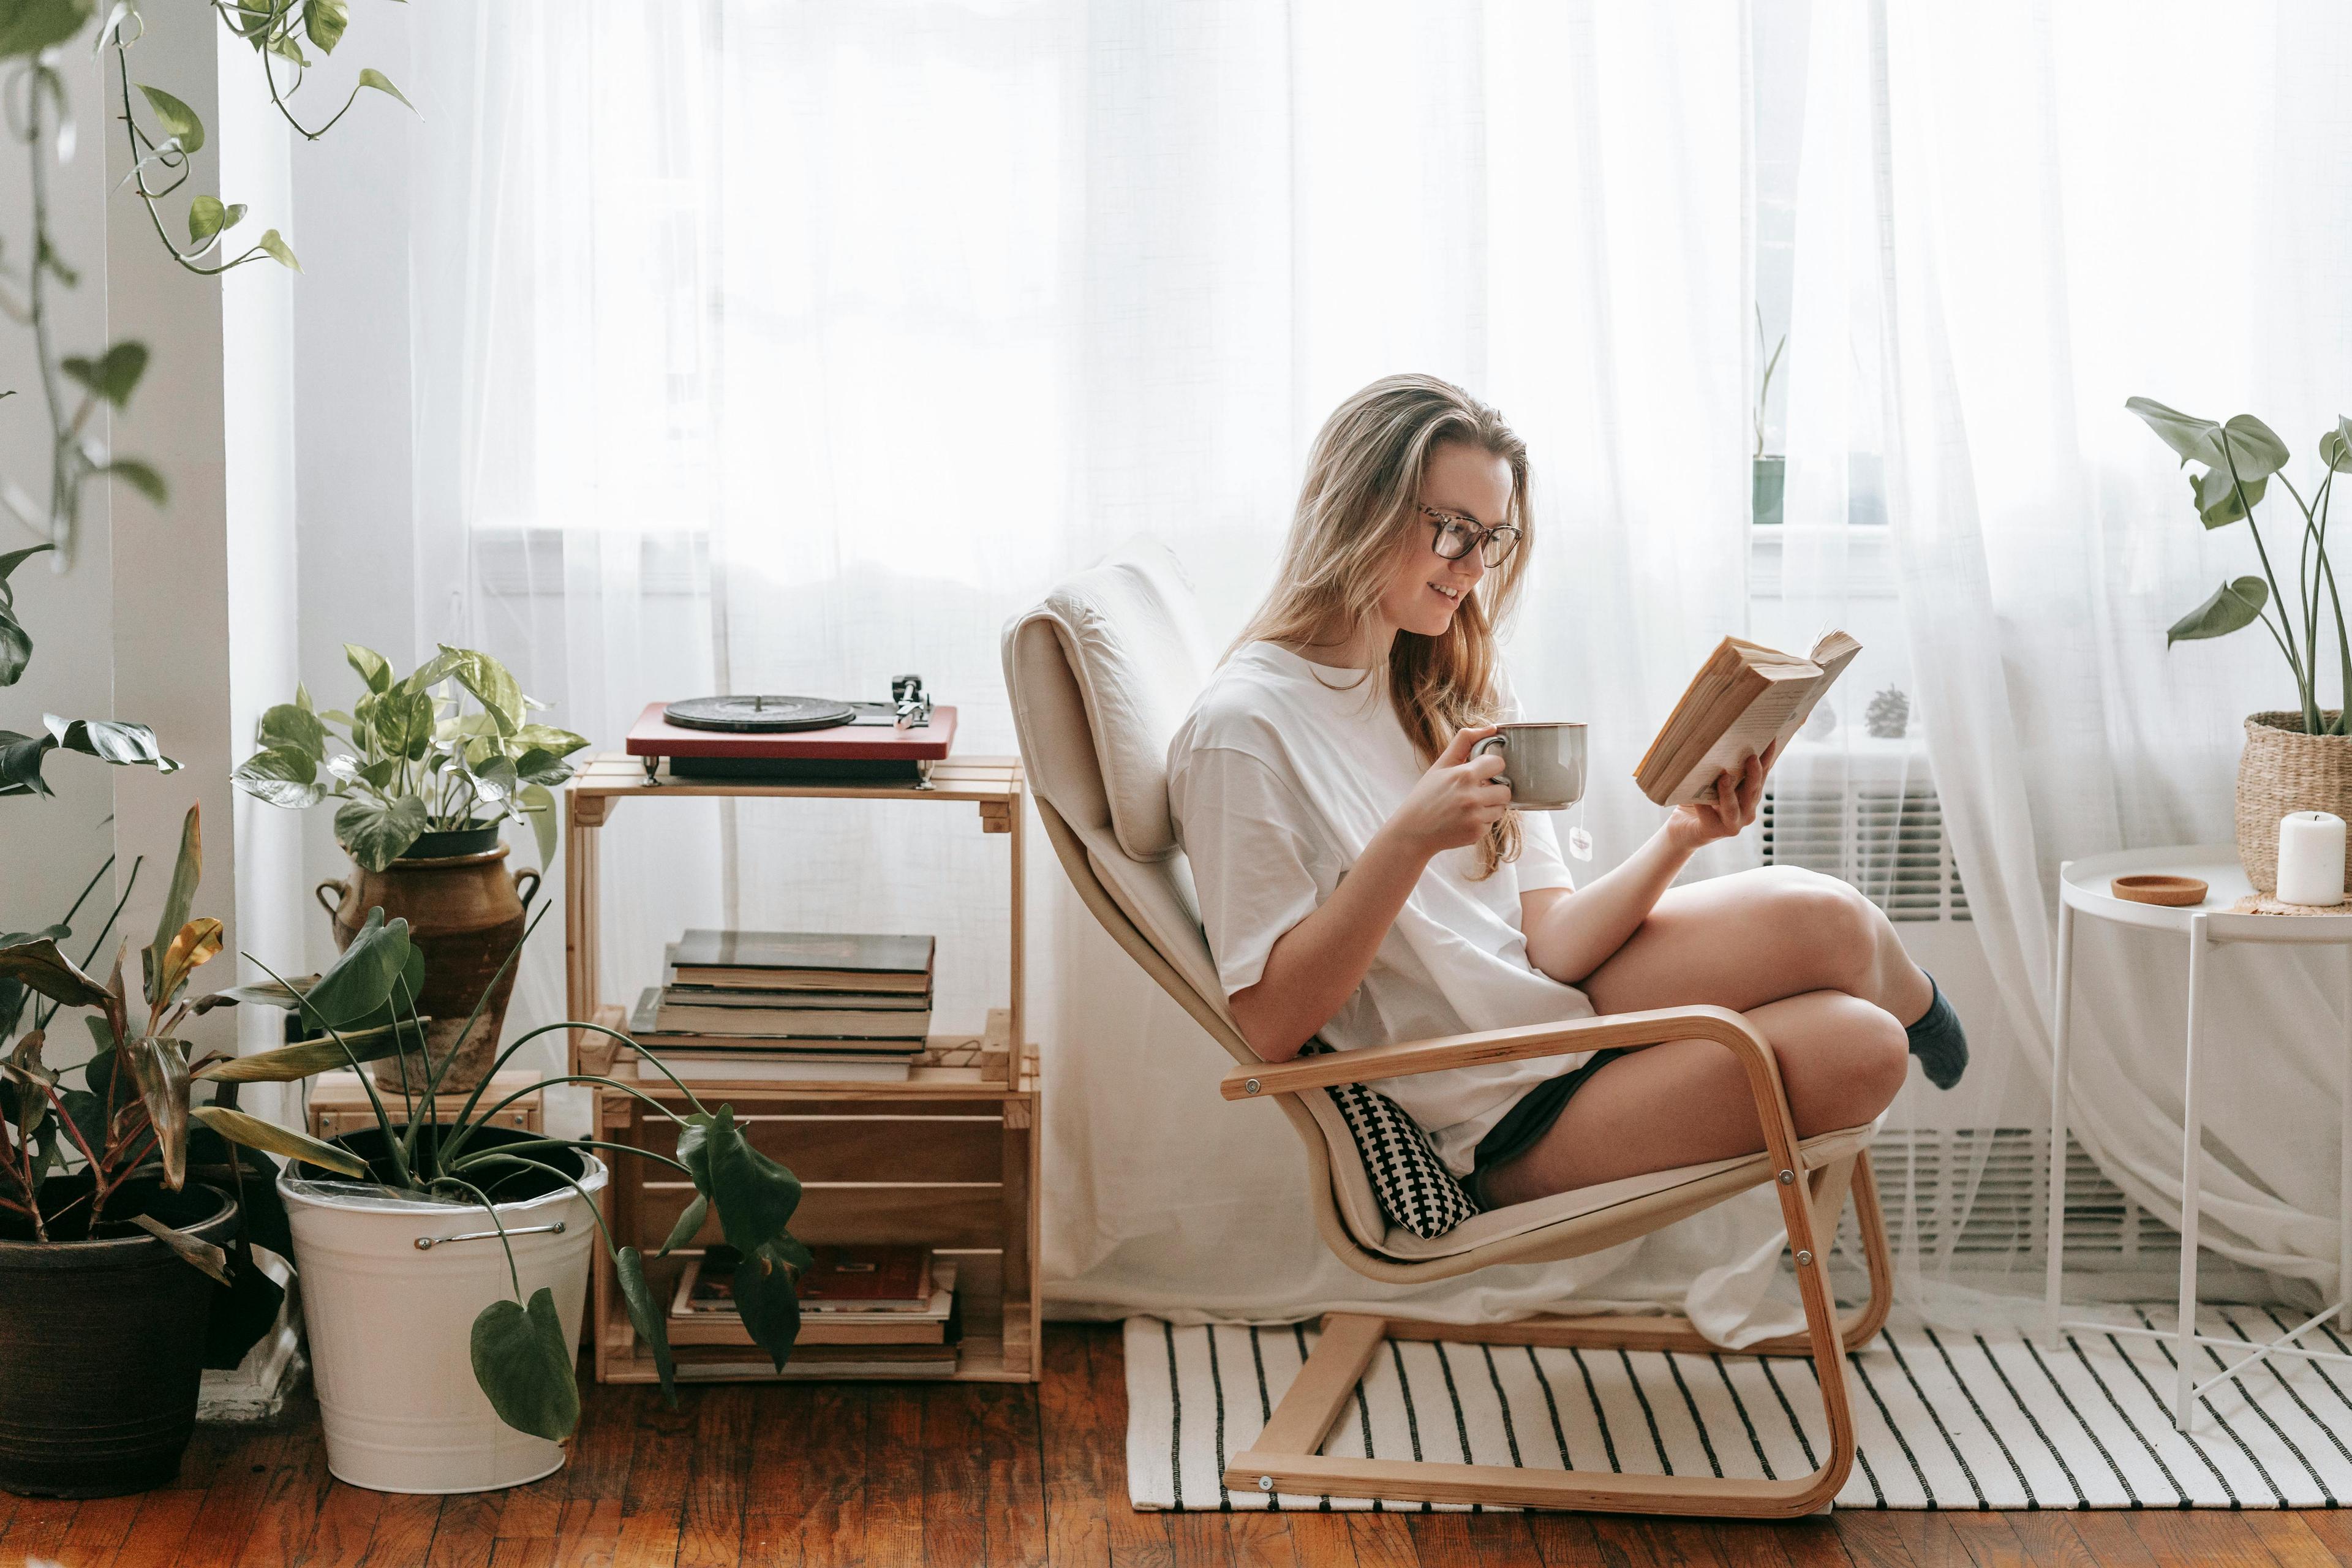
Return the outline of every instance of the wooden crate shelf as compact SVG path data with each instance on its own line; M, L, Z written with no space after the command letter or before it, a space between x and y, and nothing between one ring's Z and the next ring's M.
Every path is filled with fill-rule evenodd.
M572 1015L625 1033L622 1009L598 998L598 836L619 801L720 795L977 802L982 831L1010 838L1011 997L977 1035L935 1035L906 1082L694 1081L688 1086L706 1106L730 1105L756 1146L792 1168L803 1185L793 1232L806 1243L917 1242L957 1261L961 1335L956 1381L1036 1382L1041 1373L1042 1301L1038 1259L1039 1080L1034 1049L1023 1028L1023 778L1016 760L953 758L933 765L924 785L791 785L648 776L639 759L607 752L580 770L570 786L566 826L568 993ZM615 1237L646 1253L649 1286L665 1308L686 1260L720 1235L715 1221L667 1259L652 1257L691 1197L690 1185L653 1162L616 1158L602 1203ZM598 1251L590 1329L599 1382L655 1382L654 1359L634 1332L605 1255ZM679 1088L611 1037L573 1031L571 1070L605 1074L664 1106L684 1108ZM632 1093L595 1089L596 1136L667 1153L675 1148L676 1125ZM778 1376L749 1343L674 1346L676 1374L685 1380L774 1380Z

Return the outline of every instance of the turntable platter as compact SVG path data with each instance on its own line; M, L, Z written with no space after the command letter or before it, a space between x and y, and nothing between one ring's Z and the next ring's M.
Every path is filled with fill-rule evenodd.
M663 713L668 723L692 729L743 733L779 732L838 727L852 722L856 715L851 705L828 700L786 695L746 695L698 698L667 704Z

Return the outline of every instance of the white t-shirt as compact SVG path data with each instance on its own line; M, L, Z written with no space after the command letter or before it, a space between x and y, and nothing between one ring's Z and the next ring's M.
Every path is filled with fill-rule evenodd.
M1168 756L1170 797L1179 840L1190 861L1208 941L1228 997L1258 982L1276 941L1327 900L1426 770L1395 717L1381 673L1320 666L1262 640L1241 647L1216 670L1172 740ZM1572 885L1545 815L1521 813L1522 853L1478 881L1479 845L1441 852L1429 862L1359 986L1318 1036L1336 1049L1591 1016L1594 1010L1581 991L1546 976L1528 963L1521 923L1521 892ZM1379 1080L1378 1086L1430 1132L1440 1155L1458 1175L1471 1171L1477 1142L1527 1090L1587 1059L1584 1052Z

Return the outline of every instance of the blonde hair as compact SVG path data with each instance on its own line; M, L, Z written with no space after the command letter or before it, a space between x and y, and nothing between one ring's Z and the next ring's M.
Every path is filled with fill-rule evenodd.
M1516 608L1532 540L1526 446L1495 409L1436 376L1409 374L1381 378L1351 395L1328 418L1315 440L1273 589L1234 646L1259 640L1308 647L1342 641L1374 610L1393 575L1398 553L1415 539L1427 548L1419 495L1430 454L1441 442L1465 442L1506 461L1512 477L1510 499L1502 520L1520 530L1521 544L1460 604L1446 631L1434 638L1399 629L1388 655L1386 689L1402 728L1424 762L1433 762L1460 729L1498 718L1496 634ZM1516 813L1506 813L1483 840L1480 879L1517 856L1521 836Z

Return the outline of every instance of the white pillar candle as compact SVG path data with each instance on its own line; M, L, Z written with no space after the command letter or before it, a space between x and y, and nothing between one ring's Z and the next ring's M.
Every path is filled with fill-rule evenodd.
M2283 817L2280 824L2276 895L2281 902L2311 906L2335 906L2344 902L2347 830L2344 819L2324 812L2299 812Z

